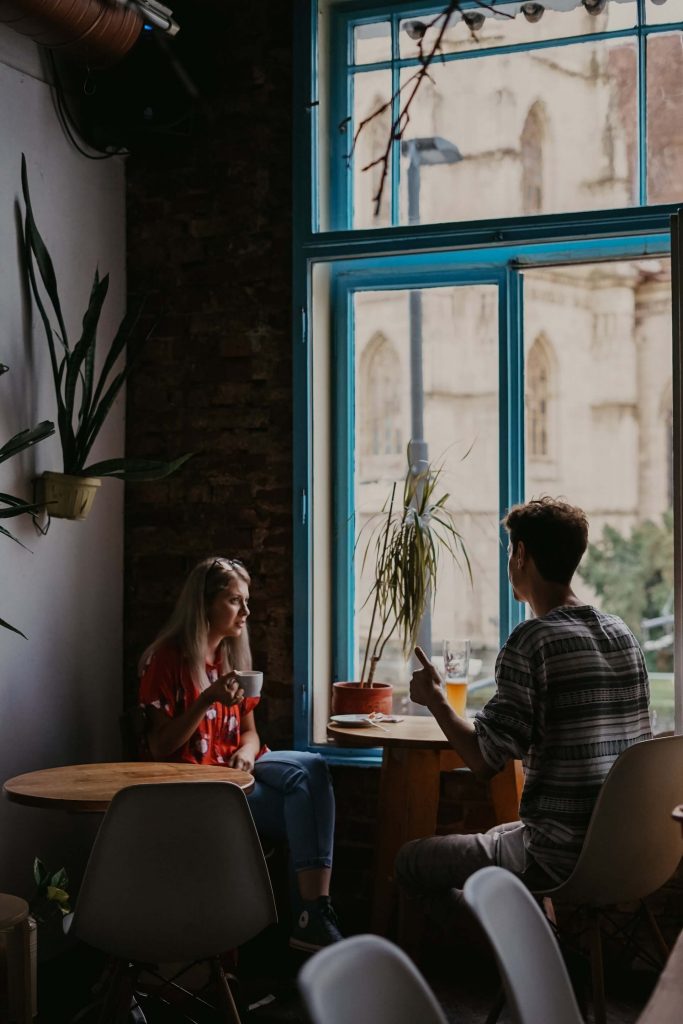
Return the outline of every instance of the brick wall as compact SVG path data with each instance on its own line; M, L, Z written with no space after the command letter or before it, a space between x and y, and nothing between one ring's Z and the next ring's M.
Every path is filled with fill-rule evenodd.
M189 75L208 84L203 112L178 134L152 136L136 146L128 165L129 294L145 296L145 322L157 325L127 389L127 451L130 456L174 456L190 450L197 453L188 466L165 482L126 487L125 581L126 693L134 693L136 659L164 620L187 570L200 558L215 553L240 557L253 573L251 631L255 662L267 677L267 722L261 723L272 742L286 742L291 733L292 633L291 608L291 345L290 322L291 266L291 8L287 0L266 0L245 10L201 0L173 4L185 38L183 55ZM207 17L196 18L198 3Z

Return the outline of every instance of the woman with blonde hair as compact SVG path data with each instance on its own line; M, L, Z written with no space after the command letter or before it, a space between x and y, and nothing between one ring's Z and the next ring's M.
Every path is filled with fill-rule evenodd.
M334 798L326 763L319 755L300 751L271 751L262 746L255 726L253 710L260 698L244 697L235 672L253 667L247 629L250 576L238 559L208 558L199 563L188 575L172 615L140 660L140 704L145 708L149 722L148 745L152 759L231 766L253 773L256 786L248 799L258 831L270 838L284 838L289 845L291 863L296 879L294 924L289 944L296 948L313 951L342 938L329 897L335 810Z

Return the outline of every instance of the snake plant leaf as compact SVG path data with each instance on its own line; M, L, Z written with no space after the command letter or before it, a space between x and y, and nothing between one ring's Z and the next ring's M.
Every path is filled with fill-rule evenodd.
M55 391L58 413L58 426L63 449L65 432L69 425L61 394L61 376L65 365L58 360L53 334L52 325L45 308L37 284L33 264L28 215L25 221L23 243L26 267L31 291L42 321L46 335ZM63 339L60 339L64 347Z
M97 330L102 309L109 288L109 275L100 280L96 270L87 311L83 316L81 337L68 357L66 377L64 388L64 405L71 414L71 421L73 422L76 386L80 377L82 384L81 406L79 414L79 423L86 419L92 393L92 360L94 356ZM91 364L88 368L87 361L90 354Z
M116 477L123 480L139 482L161 479L175 472L192 457L194 453L188 453L172 461L128 458L106 460L98 463L92 464L81 471L79 475L98 477Z
M7 629L21 636L25 639L27 639L26 635L17 628L13 626L5 620L0 618L0 627Z
M25 154L22 153L21 170L22 189L26 211L26 218L27 236L31 250L34 254L40 275L46 291L54 310L60 327L62 343L68 352L67 334L61 310L56 277L52 260L35 223L28 182L27 170Z
M10 539L26 550L29 550L26 545L22 542L7 529L4 527L0 526L0 535L6 536L9 540Z
M127 361L132 362L149 338L151 331L141 337L134 334L134 330L142 312L143 304L139 302L136 307L128 311L121 322L112 342L104 362L92 401L93 408L97 406L109 376L124 347L127 349Z
M85 467L91 449L151 330L144 338L133 331L143 306L126 313L105 355L99 378L95 376L98 327L109 287L109 275L100 278L99 271L95 271L87 308L82 321L81 336L72 351L70 347L60 304L56 274L51 258L35 222L28 182L26 159L22 154L22 188L25 205L23 228L25 262L31 293L44 327L50 356L57 407L57 422L63 457L63 469L66 474L81 475L115 476L129 480L153 480L162 478L180 467L191 456L187 455L173 461L117 459ZM124 368L114 375L114 367L126 349ZM57 342L65 351L58 353Z
M54 424L50 421L43 421L33 428L29 428L18 433L8 440L0 449L0 463L1 463L25 450L54 433Z
M0 509L0 519L4 519L13 518L25 514L38 511L45 506L38 504L23 503L17 504L9 508Z

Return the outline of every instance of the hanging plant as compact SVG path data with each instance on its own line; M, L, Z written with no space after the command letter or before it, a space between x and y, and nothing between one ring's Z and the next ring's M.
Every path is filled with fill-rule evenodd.
M51 435L55 432L54 424L49 421L43 421L34 427L20 431L3 444L0 448L0 464L20 454ZM0 520L6 520L27 514L32 516L34 520L41 508L39 504L30 503L19 497L6 493L0 493ZM25 547L19 539L6 527L0 524L0 534ZM26 638L20 630L0 617L0 627L10 630ZM9 369L5 364L0 364L0 376L5 374Z
M57 423L63 458L63 474L68 478L89 478L90 488L99 486L99 477L114 477L133 482L158 480L176 471L191 457L192 452L169 461L157 459L118 458L89 463L90 453L112 407L149 336L135 331L140 310L127 313L110 344L98 377L95 372L99 321L109 288L109 275L100 276L96 268L87 309L83 315L81 335L75 345L70 344L62 310L53 262L36 224L30 194L25 157L22 153L21 179L25 210L23 238L26 269L32 295L44 329L50 358L57 410ZM83 514L67 515L53 504L49 515L62 515L67 518L84 518ZM85 499L76 498L73 512L83 512ZM115 368L125 351L125 365L115 373ZM47 492L56 474L49 474L45 486ZM74 482L82 486L83 479Z

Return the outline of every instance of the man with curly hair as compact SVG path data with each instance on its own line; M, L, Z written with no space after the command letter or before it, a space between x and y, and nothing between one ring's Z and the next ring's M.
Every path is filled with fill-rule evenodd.
M534 616L515 627L498 656L495 669L496 693L472 721L459 715L448 705L439 673L419 647L415 651L423 667L412 674L410 697L430 710L449 741L475 775L486 780L502 770L510 759L521 759L526 773L518 822L497 826L485 834L440 836L407 843L399 852L395 869L401 886L424 900L430 913L445 920L467 877L483 866L497 864L523 877L532 887L551 886L567 878L576 863L598 793L616 757L631 744L650 738L648 677L639 643L622 620L585 603L572 590L572 578L588 544L588 523L584 511L561 500L544 497L512 507L502 521L509 535L508 575L516 600L528 603Z

